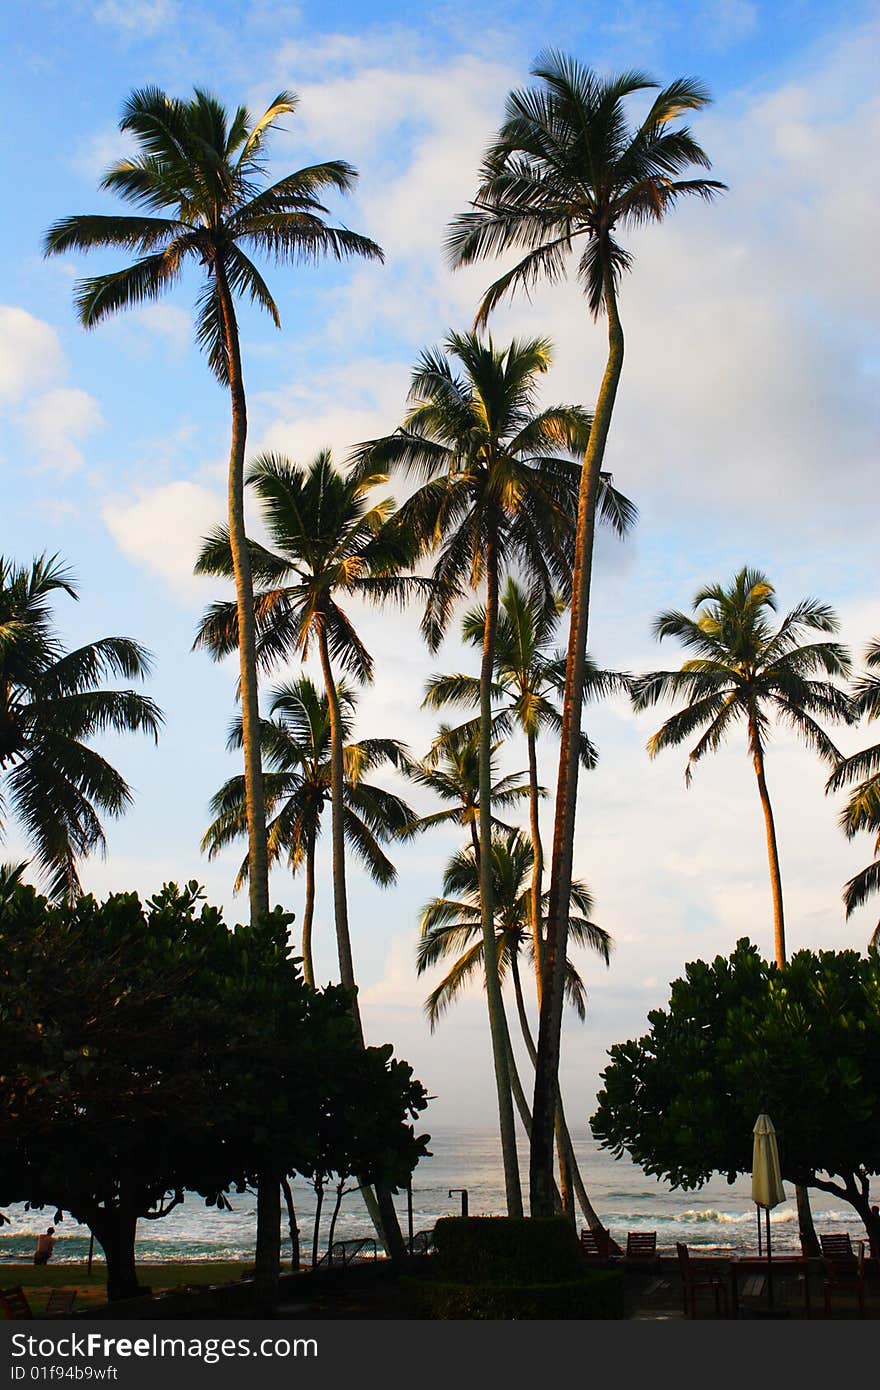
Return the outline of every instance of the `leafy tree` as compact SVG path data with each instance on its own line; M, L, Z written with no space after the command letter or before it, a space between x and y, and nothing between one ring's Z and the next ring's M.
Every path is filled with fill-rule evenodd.
M391 436L362 445L355 457L361 467L397 468L426 481L400 508L401 519L436 557L432 574L438 585L426 604L423 628L430 647L435 650L447 626L456 599L464 587L486 586L480 679L480 844L491 844L491 685L502 573L515 564L549 598L568 587L579 472L571 453L582 450L591 429L589 416L577 406L538 407L538 387L552 360L547 340L515 340L502 349L472 333L449 335L443 348L424 351L411 378L410 408L400 428ZM487 995L502 1146L508 1215L523 1214L500 986L490 949L493 938L490 855L482 856L482 928L487 955ZM622 530L628 517L610 486L604 493L606 510Z
M414 1166L425 1146L409 1124L426 1105L425 1093L405 1063L392 1061L390 1047L364 1050L353 1027L347 992L336 986L319 993L306 986L290 956L287 938L290 917L279 910L257 925L227 930L219 910L200 903L201 892L194 882L182 890L171 884L143 905L135 894L115 894L101 904L91 897L54 907L29 887L15 887L0 904L0 1168L1 1200L54 1205L90 1227L106 1254L110 1298L136 1293L135 1238L138 1220L162 1218L194 1190L218 1208L228 1206L227 1193L295 1171L307 1174L328 1156L327 1126L335 1126L329 1160L342 1163L354 1152L371 1178L395 1182Z
M305 901L302 930L303 971L306 984L315 985L312 945L315 892L315 854L331 784L329 701L306 675L270 691L270 717L260 724L267 816L269 866L285 859L293 873L305 867ZM396 882L396 870L381 847L412 821L414 812L400 797L364 779L367 773L386 762L399 765L406 756L404 746L395 740L374 738L352 741L356 695L342 683L338 687L343 742L344 790L344 826L346 841L375 881L385 887ZM210 858L247 833L243 777L230 777L210 802L214 818L201 842ZM234 720L227 745L232 749L241 747L241 719ZM249 860L245 857L236 880L236 891L247 877Z
M573 861L584 665L586 658L595 518L601 498L602 466L623 362L624 338L618 307L619 281L633 259L618 239L620 230L662 218L679 199L693 194L709 201L725 186L711 179L680 177L693 166L709 168L708 158L687 127L673 124L685 113L703 108L710 98L702 85L690 79L677 79L657 94L642 123L631 129L625 108L629 98L659 85L644 74L630 71L605 79L563 53L541 53L532 71L539 85L510 93L503 124L484 156L472 209L453 220L448 243L452 265L466 265L516 249L527 254L490 286L476 315L480 324L511 291L563 278L571 251L582 250L576 272L594 319L607 315L608 354L580 479L570 622L552 861L550 921L546 966L548 981L542 1003L531 1162L531 1210L534 1215L552 1214L553 1114L558 1071L566 952L566 910Z
M870 1201L870 1177L880 1173L880 1075L875 1061L880 1053L880 956L876 953L798 951L783 968L763 961L756 947L743 938L729 957L687 964L684 977L673 982L668 1007L648 1013L649 1033L611 1048L591 1126L595 1138L618 1157L625 1151L646 1171L685 1189L701 1186L715 1172L725 1173L730 1181L752 1169L752 1129L758 1112L770 1113L778 1135L782 1177L788 1181L827 1192L851 1204L863 1220L874 1249L880 1251L880 1223Z
M765 777L765 755L772 720L778 720L801 737L806 744L833 766L841 755L816 719L852 722L852 706L847 694L833 683L816 676L846 677L850 668L849 654L837 641L803 642L810 633L834 634L839 626L830 606L805 598L775 626L771 617L776 611L775 590L763 573L746 567L740 570L728 587L716 583L700 589L693 600L694 617L673 610L659 615L652 626L656 637L676 636L693 655L678 671L654 672L633 681L633 704L640 711L667 697L684 697L687 703L654 734L647 745L651 756L700 735L689 755L685 778L689 786L695 766L707 753L716 751L736 726L744 727L764 815L773 902L776 961L782 967L786 958L782 889L775 824Z
M4 834L8 805L32 845L37 864L47 877L49 893L56 898L71 897L79 891L78 861L106 844L99 813L119 816L133 800L131 790L121 775L88 743L103 732L145 732L157 739L163 716L151 699L130 689L101 689L107 677L144 678L151 672L151 658L144 648L129 638L107 637L67 652L53 624L52 599L61 592L76 600L78 593L72 574L56 557L43 556L23 568L0 556L0 835Z
M844 887L844 901L848 917L880 889L880 743L842 760L829 780L827 788L829 792L852 786L849 799L841 815L841 825L849 839L861 831L875 832L874 861L858 873ZM866 662L870 672L856 682L854 690L854 711L856 716L865 716L869 721L880 717L880 675L872 673L880 671L880 640L868 645ZM869 947L880 948L880 921L869 940Z
M396 520L392 499L374 501L369 494L387 479L377 469L346 477L334 467L329 451L323 451L306 468L272 454L260 456L250 467L246 483L256 491L274 550L249 541L252 572L262 586L254 595L257 663L268 669L295 654L305 658L317 646L329 708L331 819L335 925L341 982L347 990L358 1033L363 1037L352 952L345 867L345 780L342 712L334 664L362 683L372 680L373 662L342 603L357 597L374 603L401 601L430 587L429 582L403 572L416 558L416 548L407 529ZM195 641L219 660L238 646L239 606L217 601L204 615ZM207 539L197 562L197 572L228 577L234 569L228 529L220 527ZM381 1192L382 1218L373 1212L379 1230L396 1254L404 1253L397 1220L389 1195Z

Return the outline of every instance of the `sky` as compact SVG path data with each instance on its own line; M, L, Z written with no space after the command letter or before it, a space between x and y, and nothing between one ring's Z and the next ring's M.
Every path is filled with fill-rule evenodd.
M641 512L627 543L599 536L589 646L600 664L635 672L680 664L678 648L652 639L652 617L748 564L767 571L783 612L809 594L833 605L855 657L880 630L876 575L878 319L876 154L880 125L876 78L880 13L876 4L733 0L423 4L277 3L273 0L6 0L0 22L6 65L0 138L8 200L0 226L0 551L24 564L42 552L62 554L79 577L80 602L59 601L58 625L71 646L113 633L138 638L156 657L148 688L167 718L158 747L134 736L103 745L136 792L131 812L108 826L108 854L84 865L83 884L98 894L198 879L232 922L246 918L246 900L231 893L240 852L206 861L199 851L210 795L238 766L224 744L234 705L234 669L190 650L200 612L219 590L191 573L200 538L223 517L229 406L193 342L194 270L168 298L83 333L71 307L76 278L117 265L114 255L42 259L41 237L55 218L117 207L97 186L105 167L128 148L116 125L126 95L148 84L185 97L196 85L260 112L281 88L296 91L301 104L271 145L272 173L343 157L360 171L355 193L331 202L332 217L380 242L386 263L266 270L283 318L282 332L247 309L241 315L252 454L271 447L305 463L327 445L341 463L355 443L393 430L402 416L411 368L421 350L468 326L493 267L450 273L442 255L447 223L474 196L479 158L540 49L554 46L603 72L642 68L664 83L682 74L701 78L715 102L692 123L728 193L711 206L696 202L626 239L636 261L620 292L627 357L605 464ZM563 1070L571 1129L584 1134L609 1046L641 1033L687 961L726 952L744 935L772 954L771 906L762 814L744 742L735 738L684 786L685 749L649 761L644 744L668 710L637 715L618 699L585 714L601 763L582 779L574 869L593 889L596 918L615 938L611 966L580 956L590 998L587 1023L566 1019ZM424 1127L492 1123L494 1083L483 999L475 988L430 1034L421 1003L438 976L415 977L418 919L460 837L448 830L395 850L399 884L384 893L350 866L353 947L368 1041L392 1041L434 1096ZM789 948L863 948L877 910L844 919L841 885L871 857L869 840L846 842L816 757L780 731L766 758L778 828ZM452 636L435 659L420 645L417 612L356 612L377 676L360 700L359 733L402 738L420 755L433 738L434 716L420 708L425 678L475 661ZM516 299L493 317L493 337L547 334L555 347L543 400L593 405L606 343L571 281ZM319 980L336 978L327 851L319 870L315 952ZM272 900L300 914L303 887L281 868L272 874ZM542 782L552 791L557 749L549 739L540 749ZM26 846L8 826L3 858L25 857ZM865 729L839 734L845 752L871 741ZM510 748L504 770L524 768L525 750Z

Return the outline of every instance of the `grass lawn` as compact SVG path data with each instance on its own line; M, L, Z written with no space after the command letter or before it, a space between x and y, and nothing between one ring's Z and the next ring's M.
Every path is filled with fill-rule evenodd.
M42 1312L51 1289L75 1289L77 1293L75 1309L106 1302L105 1265L95 1261L91 1277L87 1272L85 1263L78 1265L66 1264L39 1266L2 1261L0 1265L0 1288L23 1287L34 1313ZM202 1262L150 1263L138 1263L137 1270L141 1283L155 1290L202 1284L215 1284L240 1279L249 1267L243 1263L232 1262L214 1263Z

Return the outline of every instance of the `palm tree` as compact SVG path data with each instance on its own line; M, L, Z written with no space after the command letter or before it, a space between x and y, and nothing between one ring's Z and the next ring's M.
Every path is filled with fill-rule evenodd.
M764 816L773 905L775 957L780 968L786 962L786 950L782 888L775 824L765 776L765 754L772 718L780 720L833 767L840 761L840 753L816 719L852 723L853 709L848 695L830 681L815 678L816 673L843 678L850 672L850 655L837 641L802 642L809 632L833 634L839 627L831 607L805 598L776 626L770 618L776 610L775 590L763 573L745 566L727 588L719 584L706 586L694 596L692 617L677 611L661 613L652 625L656 637L676 636L695 655L677 671L654 672L633 681L633 703L636 710L645 710L664 698L684 697L689 702L654 734L647 745L651 756L700 735L689 756L685 777L688 786L696 766L706 753L716 751L735 725L744 725Z
M350 937L345 866L345 786L343 714L333 662L362 683L372 680L373 661L339 600L357 597L371 602L404 601L412 594L430 589L430 581L400 573L416 556L407 530L395 520L392 499L370 502L370 492L387 479L377 469L346 477L334 468L329 451L323 451L305 468L274 454L261 455L250 467L245 483L256 492L274 549L248 541L252 572L264 587L254 594L255 655L258 666L269 667L298 653L305 660L317 646L329 710L331 821L335 924L341 983L351 992L352 1015L362 1042L363 1035ZM194 645L207 648L217 660L236 649L239 635L237 603L217 602L204 614ZM195 572L230 577L234 565L227 527L209 536L197 561ZM392 1253L403 1254L403 1243L389 1192L377 1184L381 1218L374 1216L379 1234L389 1242ZM363 1184L367 1204L372 1202L371 1190Z
M495 677L492 699L505 701L493 720L493 731L506 735L515 724L526 737L529 766L529 814L532 851L531 920L532 940L531 958L535 969L537 1002L540 1009L543 988L543 853L539 814L540 793L537 760L537 739L542 728L559 733L562 719L555 698L563 693L566 661L564 651L550 650L563 604L557 596L549 605L539 586L527 592L510 576L503 592L495 646ZM593 1227L601 1224L587 1196L569 1134L560 1093L557 1103L556 1132L563 1206L567 1211L571 1204L571 1186L576 1189L586 1221ZM479 704L479 681L467 674L431 677L424 703L438 708L447 703ZM585 699L629 690L628 678L624 674L599 670L588 656L585 663ZM483 609L478 607L464 616L461 633L465 641L480 646L484 624ZM585 770L595 766L598 754L587 735L581 731L579 757ZM474 722L460 726L459 732L470 732Z
M444 875L444 897L432 899L423 910L416 965L420 975L441 961L454 957L451 969L426 1000L425 1007L432 1031L447 1008L453 1003L477 972L484 971L485 952L481 926L479 857L474 846L469 846L452 857ZM519 965L522 953L534 963L531 881L534 855L530 840L518 831L492 838L492 865L495 923L495 952L500 980L512 979L518 1019L528 1054L534 1065L536 1054ZM584 916L592 911L592 899L586 886L576 881L572 884L570 926L571 938L580 946L597 951L608 964L611 943L608 933ZM586 988L576 966L569 959L566 971L566 996L583 1022L586 1011ZM517 1072L508 1033L508 1058L514 1096L527 1134L531 1129L531 1115ZM573 1159L561 1145L561 1174Z
M270 691L269 718L261 722L261 743L268 822L268 855L270 867L284 859L293 874L305 867L305 901L302 926L303 976L309 985L315 986L312 939L315 898L315 856L331 782L329 701L306 675ZM365 780L365 774L386 762L399 767L407 757L405 747L396 740L375 738L352 741L356 696L341 683L338 687L343 741L344 789L344 829L346 842L375 881L384 887L396 882L397 872L381 847L412 821L414 812L400 797ZM231 777L210 801L214 819L202 839L202 848L210 857L248 833L243 777ZM227 745L231 749L241 748L241 718L234 720ZM236 892L248 876L248 857L244 859L235 883Z
M151 699L130 689L101 689L107 677L144 678L151 672L151 657L141 645L125 637L107 637L67 652L52 623L51 601L58 592L77 600L77 586L71 573L56 557L42 556L23 568L0 555L0 837L5 830L6 806L10 808L33 847L34 859L47 878L50 897L70 899L80 892L78 860L106 847L100 813L118 817L132 801L131 790L121 775L88 742L104 732L146 732L156 740L164 717Z
M710 98L703 87L691 79L678 79L658 93L640 126L629 128L626 100L659 84L639 71L603 78L565 54L549 51L540 55L532 71L540 85L509 94L504 123L484 157L472 210L454 219L447 246L452 264L459 267L518 248L527 254L488 288L477 313L477 324L485 323L494 307L512 290L562 278L571 250L582 249L576 272L595 320L604 312L608 322L608 353L580 481L567 665L553 845L546 968L548 980L541 1013L531 1155L531 1210L535 1215L550 1215L554 1108L562 1018L568 890L572 871L578 775L578 744L587 643L594 532L603 461L623 362L624 338L618 307L619 281L633 260L618 238L618 230L661 219L680 198L693 194L709 200L725 186L705 178L680 178L693 165L708 169L709 160L686 126L673 125L684 112L702 109Z
M847 918L872 895L880 890L880 743L842 760L826 786L829 793L852 785L850 797L841 815L841 825L849 839L861 831L868 831L876 835L873 862L845 884L844 897ZM880 675L867 674L856 682L854 688L854 709L856 716L866 717L869 721L880 718ZM866 663L871 673L880 671L880 639L869 644L866 654ZM880 948L880 921L869 939L869 948Z
M474 334L450 334L444 347L423 352L411 380L410 409L401 427L392 436L363 445L355 457L359 466L396 467L427 480L401 507L401 516L430 550L440 550L432 572L438 586L426 605L423 629L432 649L438 646L461 588L487 585L480 679L480 844L491 843L491 686L502 571L515 564L549 596L569 586L579 468L571 453L583 450L590 430L589 416L578 406L537 407L538 384L552 362L547 340L512 341L504 350ZM521 1215L522 1207L500 985L490 949L494 937L490 855L482 856L482 926L487 956L487 994L509 1215ZM605 505L621 528L625 527L612 489L605 489Z
M215 377L231 394L232 427L228 477L228 525L240 631L239 653L252 921L269 912L265 816L260 759L258 691L254 649L253 592L245 534L243 476L247 428L247 413L235 300L245 297L265 311L280 328L278 308L250 253L264 253L277 263L312 263L326 256L339 260L352 256L383 259L377 244L348 230L328 225L320 198L325 190L348 191L358 175L348 163L334 161L308 166L269 184L266 179L265 144L271 130L297 107L297 97L283 90L257 120L241 105L231 114L211 94L196 88L191 100L174 99L154 86L131 92L118 128L134 138L139 152L112 165L101 182L101 189L115 193L139 210L136 215L73 215L55 223L44 238L46 255L115 247L138 253L138 259L124 268L78 282L74 300L83 327L92 328L109 315L159 297L179 280L185 261L192 261L205 272L197 304L196 335Z
M689 756L685 777L688 786L695 766L707 752L716 751L736 724L744 725L764 816L773 905L775 957L779 967L785 966L786 952L782 887L775 824L765 776L765 752L772 719L780 720L826 761L836 766L841 755L815 717L836 722L853 722L852 704L847 694L831 682L816 678L816 673L844 678L851 668L848 652L837 642L802 643L807 633L836 633L838 624L831 607L805 598L776 627L769 616L776 611L775 590L762 572L744 567L727 588L717 584L702 588L693 599L694 617L675 611L660 614L653 624L656 637L675 636L695 655L677 671L656 672L633 682L633 704L638 711L654 705L660 698L682 696L689 702L648 740L650 756L700 735ZM796 1187L802 1243L806 1254L819 1252L806 1188Z
M533 854L531 912L533 951L539 1002L541 993L543 854L539 817L540 788L536 745L541 730L561 731L561 717L556 698L563 694L566 658L564 651L551 648L563 602L557 597L548 605L539 585L527 591L510 575L502 593L495 645L493 701L503 702L492 718L493 733L506 737L514 726L526 737L528 756L530 834ZM427 684L424 705L441 709L445 704L479 705L479 679L464 673L431 676ZM585 698L629 692L628 676L598 669L588 656L585 675ZM486 610L480 605L469 611L462 620L462 640L474 646L482 646ZM594 768L598 754L586 733L579 733L581 767ZM455 734L470 737L478 734L478 719L460 725Z
M421 762L407 762L402 769L412 781L434 793L441 801L448 803L446 809L414 817L401 833L404 839L441 825L456 824L467 828L475 854L479 857L478 828L480 813L479 766L479 730L473 730L465 735L443 723L429 753ZM490 793L492 830L513 831L511 827L495 815L495 809L513 806L530 795L530 787L522 771L491 780ZM493 757L501 745L495 742L491 750Z

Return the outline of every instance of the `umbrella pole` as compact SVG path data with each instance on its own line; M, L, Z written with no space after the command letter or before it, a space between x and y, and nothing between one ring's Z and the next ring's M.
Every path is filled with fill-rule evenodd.
M770 1209L768 1206L766 1218L766 1232L768 1275L768 1299L769 1307L772 1309L774 1305L773 1294L771 1251L770 1214Z
M757 1223L758 1231L758 1256L761 1257L763 1253L762 1238L761 1211L760 1206L756 1204Z

